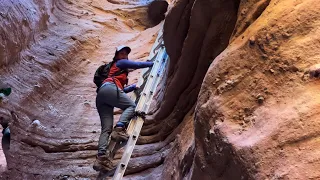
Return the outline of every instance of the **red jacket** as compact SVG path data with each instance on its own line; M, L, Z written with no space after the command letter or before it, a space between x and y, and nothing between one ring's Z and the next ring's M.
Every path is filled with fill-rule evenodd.
M113 79L112 76L117 72L122 70L116 66L116 63L114 63L111 68L109 74L109 78L105 79L103 82L103 83L108 82L113 82L117 85L118 88L123 89L126 84L128 83L128 79L127 77L128 73L123 73L117 76L116 77L115 75ZM112 80L114 79L114 81Z

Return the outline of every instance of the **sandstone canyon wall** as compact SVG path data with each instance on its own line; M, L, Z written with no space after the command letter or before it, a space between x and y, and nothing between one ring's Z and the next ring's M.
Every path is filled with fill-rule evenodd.
M203 52L212 57L212 62L203 81L196 105L194 122L195 128L194 134L195 138L194 152L185 154L185 157L194 154L191 179L319 179L319 150L318 135L320 130L317 110L319 105L318 96L318 80L309 80L307 72L308 68L314 64L319 63L319 38L318 34L319 6L314 4L314 1L254 1L240 1L238 11L232 11L231 5L227 6L229 17L236 13L237 21L227 48L215 58L215 51L197 43L198 37L193 43L192 50L183 51L188 48L187 40L198 33L192 31L194 25L199 32L203 23L199 24L204 18L200 16L196 22L191 22L196 13L205 13L205 9L216 3L222 12L225 1L215 2L210 1L195 13L198 4L205 4L204 0L193 2L190 21L184 27L188 30L184 38L173 39L175 31L168 31L166 44L175 40L174 46L167 45L168 51L172 58L194 57L189 61L196 61L194 53L198 51ZM187 5L191 1L176 1L176 8ZM181 21L176 21L182 24L185 11L181 11L180 17ZM174 30L178 31L184 28L175 26ZM227 21L217 29L228 25ZM203 63L206 59L202 57L199 61ZM179 168L182 175L184 168ZM170 20L168 14L166 24ZM220 19L228 20L227 16ZM181 60L181 66L186 63ZM235 0L228 3L237 3ZM216 19L215 24L220 23ZM212 43L218 41L213 39ZM225 45L220 42L221 47Z
M320 62L319 49L318 23L319 19L319 6L312 1L270 1L266 0L240 1L173 1L173 7L166 18L165 27L165 43L172 62L169 71L169 78L165 99L161 105L159 113L154 117L160 119L170 114L189 110L185 104L180 110L178 105L186 101L192 102L193 97L191 93L184 97L191 85L192 80L199 81L198 76L192 73L203 67L201 73L206 68L205 64L212 62L202 83L195 109L195 117L189 122L194 124L194 134L195 142L186 147L178 144L174 147L178 150L172 152L171 158L176 157L179 163L167 162L166 171L169 175L164 177L176 179L188 178L195 179L319 179L319 150L318 135L320 130L318 124L317 108L319 104L318 79L309 79L308 74L309 67ZM183 69L187 69L192 78L186 78L187 74L179 75ZM207 18L215 27L205 26ZM170 122L179 120L170 117ZM174 94L172 89L181 91ZM228 33L229 29L233 30L232 35ZM219 10L215 15L215 6ZM214 34L219 33L216 40ZM236 17L236 24L232 22Z

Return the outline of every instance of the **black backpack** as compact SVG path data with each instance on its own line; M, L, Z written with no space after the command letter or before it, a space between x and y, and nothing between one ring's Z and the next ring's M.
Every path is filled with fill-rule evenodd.
M104 80L109 77L110 70L112 66L115 62L116 61L112 61L112 62L102 65L97 69L95 73L93 82L96 84L97 88L96 92L97 90L97 93L100 87L101 87ZM128 71L126 70L122 70L117 72L111 77L117 76L123 73L127 73L128 75Z

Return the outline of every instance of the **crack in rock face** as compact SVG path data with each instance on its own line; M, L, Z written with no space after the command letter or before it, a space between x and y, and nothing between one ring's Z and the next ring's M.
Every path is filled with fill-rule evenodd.
M155 93L150 113L147 117L131 159L124 179L320 179L319 168L319 136L320 126L319 111L320 93L318 73L319 69L319 5L311 0L219 0L212 1L194 0L106 0L28 0L3 0L0 5L0 81L12 87L12 93L0 103L0 123L8 123L10 130L10 148L5 155L8 165L0 175L1 179L95 179L98 174L92 167L97 153L98 138L101 131L100 120L95 106L96 88L92 81L94 72L100 65L111 61L118 45L126 45L132 48L129 58L138 61L146 61L159 31L163 26L163 41L171 61ZM129 73L129 84L137 83L143 71L135 70ZM119 162L124 149L119 149L113 163ZM114 121L118 120L122 111L115 108Z

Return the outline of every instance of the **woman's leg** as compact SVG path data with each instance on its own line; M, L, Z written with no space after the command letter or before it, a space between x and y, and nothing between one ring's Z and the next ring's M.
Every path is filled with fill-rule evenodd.
M109 85L102 87L99 91L97 95L96 102L96 106L100 117L101 125L101 132L98 145L98 155L102 155L106 153L106 149L108 144L109 137L112 131L113 127L113 111L114 107L109 105L108 102L110 99L110 90L112 93L113 89L108 86Z
M112 119L113 121L113 107L117 107L122 109L123 111L118 124L117 122L117 127L120 127L118 126L120 122L120 124L122 128L121 129L117 129L116 137L114 138L120 139L125 142L128 138L128 136L125 131L125 128L128 124L131 119L134 115L135 108L136 106L134 102L121 90L117 88L115 84L107 84L100 89L98 93L96 103L97 101L97 107L100 117L102 126L109 127L105 130L108 138L110 134L111 131L112 133L112 128L113 124L109 123L111 118L111 117L107 117L111 114L112 114ZM106 140L101 138L106 138L106 135L103 135L103 129L102 132L100 139L101 139L101 145L99 142L99 149L101 148L100 147L104 148L104 141ZM111 108L107 108L112 106L112 113L111 112ZM106 125L102 124L106 122ZM103 152L99 150L99 154L101 152ZM117 94L117 90L119 91Z
M135 112L136 104L132 101L128 95L127 95L126 95L123 91L119 92L119 97L118 104L115 106L122 109L123 111L123 112L120 117L119 122L123 123L126 127L127 127L130 121L133 117Z
M112 107L116 107L122 109L123 111L122 115L120 117L119 121L127 126L129 122L134 115L136 105L130 98L127 94L122 91L123 90L118 89L119 93L118 91L119 94L117 94L117 88L115 84L109 84L105 86L109 89L107 96L108 94L108 99L106 103L110 106Z
M98 149L98 155L104 155L106 152L107 147L108 143L108 140L113 128L113 110L114 108L108 105L104 104L100 105L97 106L97 107L101 122L101 133L99 138Z

